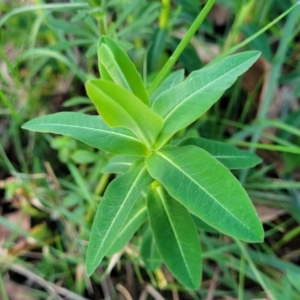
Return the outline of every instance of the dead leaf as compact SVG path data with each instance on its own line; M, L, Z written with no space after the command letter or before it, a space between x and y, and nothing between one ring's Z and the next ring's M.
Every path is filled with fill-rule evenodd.
M229 15L229 11L227 7L217 4L215 4L211 10L208 16L208 19L212 21L215 25L220 26L224 26L226 23L228 19Z
M25 213L20 210L18 210L16 211L5 215L5 218L10 222L17 225L26 231L29 231L30 229L30 217ZM0 244L1 244L8 238L11 233L11 230L10 230L6 227L0 224Z
M243 89L247 92L252 92L269 68L269 64L264 58L260 57L248 70L249 71L245 72L242 78L242 85Z
M272 221L276 219L280 216L286 214L286 211L283 209L281 209L269 206L261 205L256 205L255 207L259 217L262 222L264 223Z

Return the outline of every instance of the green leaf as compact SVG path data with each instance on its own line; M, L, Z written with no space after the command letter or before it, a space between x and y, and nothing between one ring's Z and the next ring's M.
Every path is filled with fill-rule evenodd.
M170 195L179 201L192 213L209 225L224 233L236 238L249 242L261 242L263 239L263 228L255 210L247 194L238 181L230 172L230 171L208 153L204 150L193 146L184 146L180 147L172 146L166 146L146 159L146 165L149 172L152 177L160 181L168 191Z
M150 74L156 70L160 68L159 63L162 57L163 52L166 44L166 41L168 37L168 32L169 31L164 28L157 28L153 33L153 34L150 40L151 40L151 45L147 55L147 70Z
M256 51L249 51L230 56L219 62L213 65L194 72L182 83L174 87L168 91L160 95L153 104L153 110L163 117L164 121L164 126L160 134L156 143L157 149L163 145L178 131L187 126L196 120L208 110L235 81L237 77L246 71L258 58L260 53Z
M113 244L109 249L106 255L111 255L119 251L125 247L128 243L134 234L147 219L148 218L146 205L145 200L146 199L140 199L142 200L136 202L125 222L124 226L123 227L119 233L118 236Z
M58 113L52 114L36 118L25 123L22 127L24 129L41 132L47 132L69 136L81 141L93 147L117 154L122 154L142 156L147 156L148 151L144 144L140 141L128 130L119 128L113 129L106 125L106 123L98 116L92 116L74 112L62 112Z
M128 129L135 133L149 148L153 145L163 125L163 119L151 110L148 106L143 103L135 96L124 88L112 82L98 79L87 81L86 86L87 94L95 105L99 113L107 124L112 127L123 127Z
M194 215L193 214L191 215L194 222L197 228L199 228L201 230L212 233L218 233L218 231L214 228L205 223L205 222Z
M201 250L197 231L194 223L187 209L178 202L170 197L170 195L160 186L150 190L147 199L147 205L150 222L156 245L163 260L168 268L180 282L191 289L195 289L199 287L201 279Z
M171 73L162 83L155 91L151 96L150 100L152 104L162 93L179 84L184 80L184 69L180 69Z
M102 79L110 80L122 86L134 94L145 104L149 106L149 100L147 92L140 76L135 66L128 56L113 40L106 36L102 36L99 42L98 49L98 56L99 68L101 75Z
M239 149L234 146L229 144L211 140L197 137L193 138L189 138L185 139L178 144L181 145L193 145L203 149L210 153L211 155L219 161L225 166L230 169L234 169L249 168L261 163L262 160L256 155L247 151Z
M122 71L114 58L113 54L109 47L104 44L103 44L99 47L98 51L99 59L99 63L103 66L104 66L106 71L109 76L107 79L108 79L123 87L132 92L130 87ZM106 79L104 76L101 76L102 79Z
M148 226L147 229L144 234L142 239L142 243L140 253L142 259L147 269L151 271L155 271L160 265L162 263L162 259L157 249L153 235L150 226Z
M118 155L114 157L108 162L108 164L100 171L103 173L123 173L127 171L130 168L134 161L138 159L138 157L134 156L122 155Z
M98 154L88 150L75 150L71 155L72 160L76 163L79 164L86 164L95 163L99 160L99 156Z
M86 270L88 275L92 274L114 242L119 233L122 229L135 202L145 187L149 185L153 179L148 174L142 160L140 160L133 165L127 172L114 179L107 188L97 210L93 223L87 251L86 262Z
M83 97L79 96L77 97L73 97L64 102L63 105L65 107L70 107L78 105L92 105L91 100L86 97Z

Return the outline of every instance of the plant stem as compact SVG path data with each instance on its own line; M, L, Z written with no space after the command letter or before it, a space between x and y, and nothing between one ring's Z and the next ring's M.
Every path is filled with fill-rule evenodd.
M1 144L0 145L0 157L2 160L7 169L7 171L11 173L12 174L13 174L17 173L16 169L14 167L7 156L6 153L3 148Z
M22 119L19 114L17 110L16 110L11 102L5 94L0 89L0 101L1 99L5 107L6 107L10 110L11 114L12 117L17 124L21 123L22 121Z
M229 49L237 40L241 26L244 24L251 12L256 1L252 0L250 1L244 5L242 5L240 10L236 15L234 22L227 37L223 47L223 51L222 52Z
M102 194L106 187L110 176L110 174L103 174L101 177L99 182L94 192L94 194L98 196Z
M238 240L236 240L236 242L238 245L241 251L241 252L246 260L253 273L254 274L257 281L263 288L266 293L271 300L275 300L275 298L273 294L269 288L264 278L258 270L248 254L247 250L242 242Z
M104 17L102 16L98 18L99 26L101 35L106 35L106 28L104 20Z
M159 21L159 26L161 29L165 29L167 28L169 15L170 9L170 0L161 0L161 11Z
M179 44L178 46L166 63L154 80L150 86L148 90L149 95L150 97L153 93L162 82L168 74L175 63L198 29L211 9L215 1L216 0L208 0L208 1L200 13L187 32L185 36Z
M244 256L241 256L240 266L239 275L238 295L238 299L241 300L245 299L244 298L244 292L245 272L245 260Z

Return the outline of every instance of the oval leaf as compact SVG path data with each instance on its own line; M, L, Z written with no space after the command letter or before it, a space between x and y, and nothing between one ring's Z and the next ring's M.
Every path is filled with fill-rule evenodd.
M176 278L189 288L194 289L199 287L201 279L201 250L197 231L194 223L187 209L178 202L170 197L170 196L160 185L154 189L150 189L147 199L147 207L152 231L157 247L162 258L169 270L173 273Z
M163 145L171 138L173 134L192 123L208 110L236 80L238 76L245 72L258 58L260 53L256 51L249 51L230 56L219 62L213 65L194 72L181 84L174 87L168 91L160 95L153 104L153 110L163 117L165 123L156 143L157 149Z
M235 169L248 168L253 167L263 161L256 155L247 151L239 149L234 146L229 144L202 138L198 137L193 138L189 138L185 139L178 144L181 145L193 145L203 149L210 153L211 155L219 161L225 166L230 169Z
M201 219L209 225L217 229L221 232L248 242L261 242L263 239L263 231L261 223L253 206L247 194L238 181L230 172L230 171L203 149L192 146L174 147L176 146L166 146L146 159L147 168L151 176L161 182L170 194L173 197L182 203L192 213Z
M123 227L130 212L136 200L140 195L144 188L151 183L152 179L147 172L142 160L134 164L129 170L112 181L107 188L97 210L93 223L87 251L86 262L86 270L88 275L92 274L97 266L98 266L109 249L114 243L116 238Z
M99 116L92 116L74 112L62 112L43 116L34 119L23 124L22 128L33 131L55 133L69 136L81 141L93 147L117 154L122 154L142 156L148 155L148 151L144 144L133 135L131 131L119 128L113 129L108 126Z
M149 100L147 92L140 76L135 66L128 56L113 40L106 36L102 36L99 42L98 49L98 56L99 68L101 75L103 79L111 80L127 89L137 96L142 102L149 106Z
M112 127L123 127L129 129L136 134L136 136L146 143L149 148L153 145L163 125L163 119L155 113L135 96L124 88L115 84L116 83L98 79L87 81L86 86L87 94L95 105L99 113L107 124Z

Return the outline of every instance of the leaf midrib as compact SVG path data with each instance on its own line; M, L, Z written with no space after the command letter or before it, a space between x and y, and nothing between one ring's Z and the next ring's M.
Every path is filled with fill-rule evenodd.
M182 249L179 237L178 236L171 220L171 218L169 212L165 203L164 195L163 195L159 189L157 189L157 193L158 193L161 199L162 205L163 205L165 210L168 217L168 219L172 229L177 241L178 246L180 250L181 255L183 258L185 265L186 266L188 265L185 257L184 252ZM189 278L192 284L193 284L193 282L192 277L193 277L190 273L190 272L189 268L186 267L187 272L189 274Z
M119 234L120 234L125 231L129 228L131 224L133 224L136 219L138 219L139 216L143 214L142 213L146 212L147 208L145 207L142 208L136 212L136 213L126 224L120 231Z
M135 187L136 184L144 172L146 168L145 166L141 168L141 169L133 183L122 203L115 217L111 223L102 241L105 241L111 229L113 224L114 224L116 219L117 219L125 204L128 199L129 198L132 191ZM100 250L102 250L103 244L105 242L102 242L97 251L93 261L92 260L92 265L94 265L96 260L97 260ZM109 248L109 246L107 250L108 252ZM113 244L112 242L111 246ZM104 253L103 256L105 255Z
M236 155L231 155L233 156L227 155L216 155L212 154L213 157L218 158L231 158L229 159L238 158L242 158L249 159L249 156L243 155L238 156Z
M56 127L59 127L78 128L91 131L102 132L111 134L124 137L130 139L131 139L142 144L142 143L139 139L132 136L121 133L111 130L98 129L96 128L83 126L75 125L57 124L56 123L52 124L53 123L48 123L46 124L36 124L41 127L43 126L47 127L51 126ZM24 127L26 129L27 129L25 125ZM52 131L48 131L46 132L50 132Z
M111 59L111 63L112 61L113 66L117 71L117 72L121 79L121 85L122 85L131 92L133 93L133 92L124 74L123 73L122 69L121 69L116 61L114 56L112 52L109 47L105 44L104 43L101 47L106 51L106 53ZM105 60L104 60L100 57L99 59L101 62L105 67L107 69ZM101 48L100 49L100 55L101 53Z
M206 194L208 195L220 206L234 219L238 221L239 225L240 223L242 227L248 229L246 230L252 234L250 235L254 235L250 232L252 231L241 222L229 211L212 195L208 192L191 177L185 172L177 165L171 160L166 156L162 154L163 153L159 151L155 152L162 157L177 169L180 171L195 184ZM206 222L210 225L215 228L213 225L209 224L209 221L204 221Z

